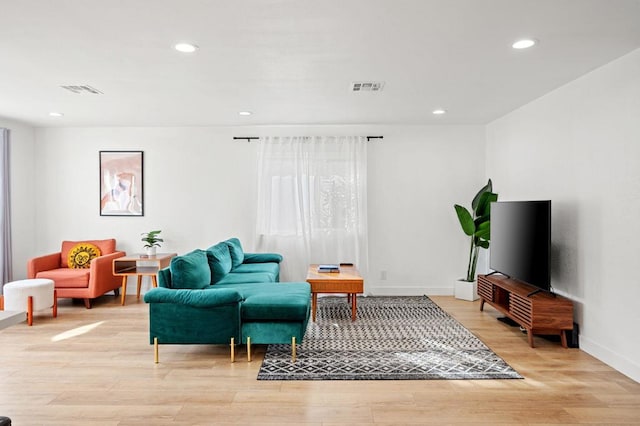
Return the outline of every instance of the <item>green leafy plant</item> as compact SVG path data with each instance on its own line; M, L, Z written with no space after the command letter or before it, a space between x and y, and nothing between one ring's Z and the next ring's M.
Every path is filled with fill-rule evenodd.
M141 233L142 237L141 241L145 242L146 244L142 247L146 248L157 247L161 247L160 242L163 242L163 239L158 237L158 236L161 232L161 230L155 230L157 231L152 231L144 233Z
M493 192L491 179L489 179L487 184L476 194L472 201L471 208L471 212L464 207L458 204L454 205L455 210L464 233L470 237L470 247L469 260L466 278L463 280L470 282L475 281L476 268L478 257L479 248L489 248L490 242L490 203L497 201L499 195Z

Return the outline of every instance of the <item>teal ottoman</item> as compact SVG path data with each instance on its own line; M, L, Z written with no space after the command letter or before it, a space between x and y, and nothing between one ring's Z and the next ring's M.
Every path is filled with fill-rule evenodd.
M296 344L302 342L310 315L311 303L311 292L310 285L305 282L289 282L287 283L275 283L267 285L263 283L258 285L245 284L236 288L243 296L244 300L241 305L241 342L247 344L247 353L250 361L250 347L252 343L259 344L292 344L292 357L295 361Z

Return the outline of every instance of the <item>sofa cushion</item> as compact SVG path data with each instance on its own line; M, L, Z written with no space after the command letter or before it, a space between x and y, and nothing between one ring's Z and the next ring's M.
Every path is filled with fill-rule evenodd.
M223 242L228 245L231 256L232 262L232 269L233 269L242 264L244 260L244 252L241 245L239 239L235 238L231 238Z
M244 253L244 257L243 264L252 263L267 263L269 262L278 263L282 262L283 258L282 255L275 253Z
M185 305L197 308L215 308L226 305L237 305L242 299L241 295L233 288L218 288L210 286L206 289L195 291L188 289L180 289L154 288L149 290L144 296L145 303L164 303Z
M250 273L263 272L271 274L275 277L279 274L280 267L278 263L249 263L251 264L244 263L233 269L233 273Z
M202 289L208 287L211 281L211 273L208 262L206 252L197 248L191 252L184 255L173 257L170 264L171 280L171 284L172 288L181 289Z
M307 319L309 311L310 301L310 285L305 282L297 282L295 283L286 283L260 284L236 287L237 290L245 299L241 307L241 316L243 321L269 320L290 321L302 321Z
M232 267L232 259L228 245L223 242L208 248L206 253L211 273L211 284L214 284L221 280L224 276L230 272Z
M273 274L265 272L245 273L239 273L231 272L219 281L218 281L216 285L224 285L228 284L233 285L251 283L272 283L276 282L276 278Z
M58 268L60 269L56 269L39 272L36 274L35 278L40 278L49 279L54 281L55 288L87 288L89 283L90 269L84 269Z
M69 268L68 260L68 256L70 251L73 247L79 243L88 243L92 244L96 246L100 249L101 255L111 254L111 253L115 252L116 240L114 239L106 239L104 240L95 240L73 241L63 241L61 249L61 267L65 268Z

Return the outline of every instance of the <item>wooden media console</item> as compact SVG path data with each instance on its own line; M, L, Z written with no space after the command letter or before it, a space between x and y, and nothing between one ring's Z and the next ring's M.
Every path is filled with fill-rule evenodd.
M478 275L478 285L477 292L481 299L480 310L483 310L485 302L489 304L509 318L516 322L526 330L530 347L534 347L533 334L552 335L560 335L562 346L567 348L567 341L565 331L573 329L573 305L572 301L561 296L542 291L536 292L537 288L528 284L500 275Z

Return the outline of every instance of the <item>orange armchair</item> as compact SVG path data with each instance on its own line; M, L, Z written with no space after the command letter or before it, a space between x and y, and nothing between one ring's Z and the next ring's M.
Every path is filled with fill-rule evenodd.
M28 260L27 269L27 278L45 278L53 280L58 298L83 298L87 309L91 309L91 299L101 296L111 290L118 296L122 278L112 275L112 263L113 259L124 256L126 252L115 250L116 242L114 238L104 240L68 241L63 241L61 251ZM100 248L101 256L95 258L90 261L90 267L85 269L77 269L69 268L67 259L70 250L78 243L90 243Z

